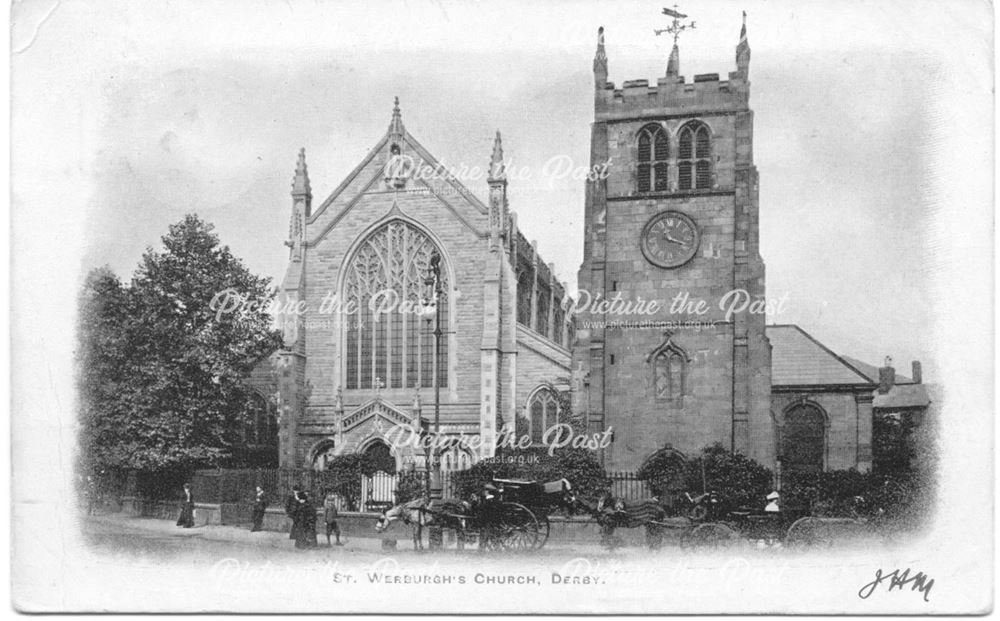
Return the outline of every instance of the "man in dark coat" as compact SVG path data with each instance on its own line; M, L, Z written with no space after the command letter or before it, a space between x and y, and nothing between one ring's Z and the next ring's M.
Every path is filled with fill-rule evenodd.
M194 526L194 500L189 483L183 484L184 498L182 501L180 515L176 525L186 528L190 528Z
M263 521L267 505L266 499L263 488L257 485L256 490L255 498L253 503L251 532L257 532L262 530Z
M298 531L298 509L300 502L299 495L301 491L301 487L297 484L292 487L292 492L286 500L285 506L286 514L291 520L291 526L289 535L289 539L296 540Z

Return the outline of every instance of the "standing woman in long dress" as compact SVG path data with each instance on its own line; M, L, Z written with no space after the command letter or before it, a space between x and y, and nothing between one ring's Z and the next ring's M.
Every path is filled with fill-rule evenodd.
M296 542L296 548L314 548L318 546L316 530L317 511L308 494L304 491L300 493L300 501L298 511L299 514L298 519L299 528L298 535Z
M184 498L182 502L180 515L176 525L186 528L190 528L194 526L194 500L189 483L183 484Z

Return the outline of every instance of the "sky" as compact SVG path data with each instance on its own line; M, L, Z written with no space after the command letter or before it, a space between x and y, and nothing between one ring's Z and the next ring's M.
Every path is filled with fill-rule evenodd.
M306 148L315 206L321 203L384 134L397 95L408 131L447 166L486 166L495 130L502 131L505 155L528 178L512 179L507 192L521 230L573 290L582 256L584 182L570 175L546 174L546 163L557 157L577 167L588 166L590 124L593 118L591 65L598 26L605 26L611 82L662 76L671 42L652 33L668 24L659 4L647 1L526 3L426 2L277 2L55 3L38 0L21 4L12 30L15 161L13 180L14 205L41 200L39 171L30 166L32 155L51 164L63 190L45 207L72 214L73 238L61 267L75 288L89 269L107 264L127 281L147 246L157 247L169 224L192 211L216 225L219 236L255 272L278 279L284 271L292 175L298 148ZM947 141L954 136L952 100L975 101L967 115L990 113L976 96L988 93L991 50L988 4L971 1L954 5L965 10L933 11L930 2L701 2L679 7L697 22L680 40L682 75L733 71L742 10L748 11L755 159L760 175L761 251L766 264L768 297L789 297L785 312L769 321L798 324L834 350L878 365L889 354L906 374L911 360L921 359L929 377L936 367L935 330L947 301L934 294L934 277L947 267L936 230L949 227L957 206L941 198L950 177ZM989 150L965 142L962 157L993 157ZM954 48L954 32L966 37L960 55ZM484 196L484 180L469 187Z

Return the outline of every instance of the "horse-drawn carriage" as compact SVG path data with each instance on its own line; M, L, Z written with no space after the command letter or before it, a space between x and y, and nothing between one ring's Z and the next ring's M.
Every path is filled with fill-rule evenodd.
M854 538L872 536L872 527L866 520L856 517L829 517L812 515L806 508L786 507L779 511L766 511L743 508L725 511L720 509L714 494L710 492L693 498L686 494L689 505L678 514L671 512L655 497L631 501L607 496L595 500L575 499L574 504L586 510L601 526L601 544L611 549L621 543L613 534L617 528L645 528L646 544L652 548L659 548L667 537L672 537L684 548L717 548L753 543L766 547L789 546L817 546L830 545L836 540L848 537Z
M802 509L789 508L775 513L756 512L745 509L731 511L725 516L699 522L693 522L690 527L680 538L680 546L690 548L710 548L727 547L744 542L756 542L766 547L780 545L790 547L831 546L837 539L870 537L873 529L867 520L857 517L839 517L815 516Z
M565 479L546 483L530 481L493 478L474 498L466 500L442 499L429 500L422 498L392 508L383 513L375 528L381 533L392 521L399 520L412 527L415 549L422 549L422 529L427 526L453 530L460 548L469 543L478 542L479 550L499 550L520 551L541 549L548 540L550 529L548 515L551 510L564 503L571 486Z
M687 498L691 505L679 515L674 514L656 497L630 501L608 495L592 499L576 495L566 479L545 483L521 480L491 479L475 497L465 500L423 498L390 508L379 519L375 529L381 533L393 521L399 520L412 527L415 549L422 549L422 528L431 527L454 530L459 549L476 541L480 550L528 551L542 548L550 535L549 513L557 507L579 510L592 516L600 527L601 543L609 548L616 547L618 539L613 536L616 529L645 527L647 546L658 548L667 536L674 536L682 548L717 548L753 542L766 546L778 544L807 546L828 545L844 537L870 536L872 531L867 521L856 517L817 517L804 510L788 506L777 512L756 511L746 508L724 511L719 508L712 493Z

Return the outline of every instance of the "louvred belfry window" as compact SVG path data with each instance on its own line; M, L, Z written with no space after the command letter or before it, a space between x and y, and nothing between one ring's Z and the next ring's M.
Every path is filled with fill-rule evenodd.
M663 128L657 125L649 125L640 130L638 137L637 168L638 192L661 191L668 191L668 162L669 152L667 135Z
M678 186L680 190L703 189L708 189L712 188L711 171L711 139L708 127L701 122L691 122L682 127L679 133L678 166Z
M433 325L413 312L399 312L405 301L410 309L418 309L428 292L424 283L431 255L436 249L434 242L423 232L404 221L393 220L371 233L360 246L348 265L342 298L345 308L356 312L345 316L346 332L344 351L347 389L372 388L377 377L389 388L433 387L434 344ZM442 265L440 311L442 332L447 334L449 329L447 270ZM440 345L438 380L440 386L447 386L449 353L447 337L442 337ZM395 300L398 304L389 312L375 315L370 304L375 295L382 300Z

